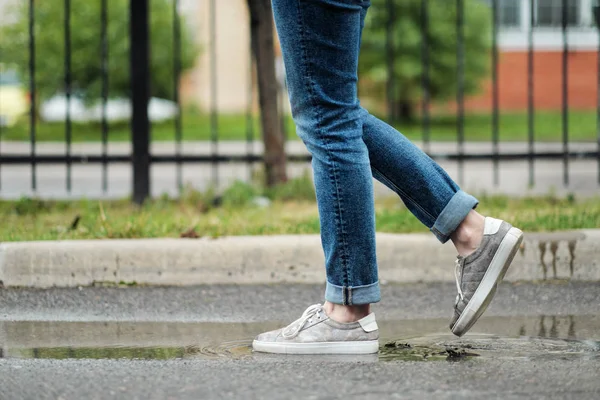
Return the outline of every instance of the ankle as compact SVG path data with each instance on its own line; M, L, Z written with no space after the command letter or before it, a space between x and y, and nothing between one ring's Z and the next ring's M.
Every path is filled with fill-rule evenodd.
M483 237L483 233L485 221L485 217L473 210L472 210L452 234L451 239L459 255L464 256L468 255L474 252L479 246Z
M344 323L349 323L356 322L366 316L370 313L370 304L360 305L342 305L333 303L326 301L323 307L328 317L337 322Z

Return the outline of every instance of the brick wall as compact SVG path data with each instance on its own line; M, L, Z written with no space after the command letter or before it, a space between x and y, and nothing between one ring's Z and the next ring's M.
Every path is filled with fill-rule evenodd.
M568 77L569 83L568 87L569 107L573 109L586 110L595 109L597 105L597 61L598 53L594 51L579 51L568 53ZM562 108L562 51L536 51L534 57L534 100L535 108L539 110L556 110ZM505 52L500 55L499 72L499 101L501 110L527 110L528 79L527 74L527 52ZM468 98L465 105L468 111L489 111L492 105L492 84L489 80L484 86L483 94Z

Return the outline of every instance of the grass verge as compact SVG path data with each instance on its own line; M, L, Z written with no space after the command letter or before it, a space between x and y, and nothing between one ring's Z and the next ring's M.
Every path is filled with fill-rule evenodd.
M240 183L234 185L217 198L212 192L202 193L188 190L178 199L172 199L165 196L148 202L140 207L127 200L107 201L47 201L25 198L18 201L0 201L0 241L92 239L177 237L216 237L234 235L309 234L319 233L318 213L310 178L306 177L292 181L276 189L266 190ZM552 196L518 199L499 196L485 197L480 197L479 212L507 220L527 231L549 231L600 227L600 198L579 201L573 198L559 199ZM400 233L427 232L426 228L415 218L396 197L377 201L376 208L377 230L381 232ZM256 196L265 196L258 202Z
M246 116L240 114L234 115L218 115L218 132L219 140L245 140L251 132L254 139L260 139L260 127L258 118L254 117L249 131ZM569 136L571 141L596 141L596 111L570 111L569 116ZM561 112L555 111L538 111L535 115L534 123L535 129L535 140L549 142L562 140ZM499 118L499 140L504 141L527 141L528 122L526 113L502 113ZM210 140L212 134L210 122L210 116L187 110L183 116L183 125L182 134L184 140ZM492 118L490 114L470 114L465 116L465 141L490 141L492 134ZM457 136L457 120L455 115L433 115L430 126L430 140L435 141L455 141ZM36 141L65 141L65 127L63 123L47 123L39 122L36 127ZM97 123L75 124L72 128L72 137L75 142L101 141L101 126ZM27 121L22 121L12 127L1 130L1 139L6 140L29 141L30 129ZM174 121L152 124L152 141L173 141L175 137ZM422 126L420 121L395 123L394 126L411 140L422 140ZM110 123L109 141L130 141L130 129L127 122ZM286 124L288 139L297 140L292 119L288 117Z

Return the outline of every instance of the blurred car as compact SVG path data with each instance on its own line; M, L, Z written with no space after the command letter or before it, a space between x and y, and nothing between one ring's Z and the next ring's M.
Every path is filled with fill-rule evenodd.
M82 122L101 121L102 117L102 104L98 102L88 105L80 98L73 96L70 101L70 112L71 120L75 122ZM68 104L66 96L61 94L54 96L43 103L40 108L40 116L44 121L51 122L58 122L65 121ZM151 98L149 102L148 109L149 120L153 122L157 122L174 118L177 114L178 107L176 103L169 100L157 98ZM131 118L132 110L130 99L120 98L108 100L106 111L107 121L113 121L128 120Z
M16 71L6 68L0 63L0 126L5 127L14 125L18 119L28 113L30 106L30 97L20 81ZM75 122L89 122L102 120L102 103L87 104L74 94L70 101L70 108L71 120ZM40 119L47 122L65 122L68 102L64 94L57 94L41 104L39 110ZM174 118L177 114L178 110L177 104L172 101L154 97L150 99L148 108L149 120L153 122L158 122ZM132 112L131 102L126 97L107 100L106 116L108 121L130 120Z
M29 97L27 93L23 88L21 83L18 78L16 71L4 68L0 64L0 126L5 127L14 125L19 118L27 113L29 109Z

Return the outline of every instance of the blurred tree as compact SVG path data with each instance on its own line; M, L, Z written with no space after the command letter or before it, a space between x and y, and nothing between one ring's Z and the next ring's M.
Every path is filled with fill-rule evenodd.
M271 0L247 0L250 14L250 20L252 51L256 65L263 141L265 150L264 159L267 186L272 187L287 181L285 143L285 139L280 121L278 109L278 91L275 66L274 33L273 18Z
M421 21L421 0L371 0L372 4L370 8L365 22L359 67L362 77L370 83L369 97L386 98L388 74L386 38L390 29L395 57L393 64L395 86L392 98L388 98L388 112L394 117L404 119L414 119L415 109L422 95L421 83L424 70L422 60L421 46L423 31ZM451 99L457 92L457 15L456 2L448 0L429 0L427 38L429 45L429 68L430 98L435 101ZM492 25L490 7L480 0L464 0L465 94L476 93L483 78L487 77L490 66L491 30Z
M89 101L100 97L102 81L101 72L101 40L101 1L71 0L71 52L72 86L74 93ZM45 0L35 2L36 80L40 100L46 99L64 90L65 51L64 0ZM151 95L173 100L173 3L169 0L150 0L151 72ZM114 97L128 97L130 91L129 74L129 0L109 0L107 18L109 96ZM20 0L9 12L13 16L5 18L0 30L0 53L4 62L15 66L23 82L28 82L29 65L28 2ZM191 68L194 64L198 51L182 16L182 50L181 59L182 71Z

